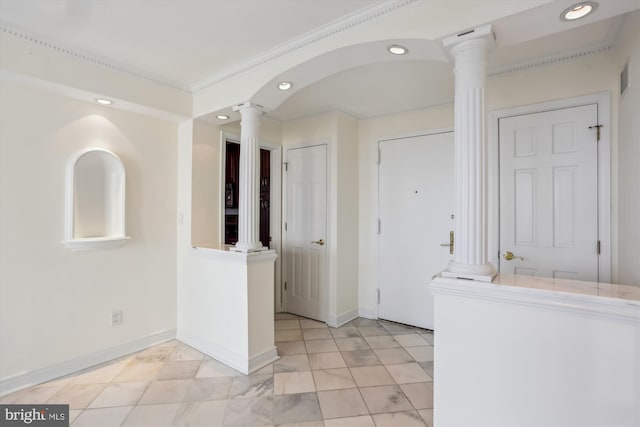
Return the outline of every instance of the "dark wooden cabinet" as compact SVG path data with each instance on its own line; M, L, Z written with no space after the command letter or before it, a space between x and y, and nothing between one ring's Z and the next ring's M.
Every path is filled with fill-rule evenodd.
M259 207L260 217L259 234L261 243L265 247L270 247L270 186L270 151L262 149L260 151L260 184Z
M225 171L225 195L224 199L225 207L225 244L233 245L237 243L238 239L238 203L240 146L238 143L227 141L226 146ZM261 148L260 153L259 203L260 223L259 227L260 239L264 247L269 247L270 241L270 151Z

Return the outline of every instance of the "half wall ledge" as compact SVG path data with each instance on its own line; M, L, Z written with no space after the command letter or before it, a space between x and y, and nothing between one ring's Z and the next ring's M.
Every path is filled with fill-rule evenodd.
M435 374L438 379L434 384L435 426L489 425L495 427L559 425L570 427L590 425L625 426L640 426L640 287L499 274L493 283L436 277L431 284L435 306Z

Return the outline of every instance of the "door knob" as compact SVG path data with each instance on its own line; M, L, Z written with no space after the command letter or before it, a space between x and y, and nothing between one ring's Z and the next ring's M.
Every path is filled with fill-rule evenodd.
M511 251L507 251L503 254L503 258L508 261L514 259L514 258L518 258L522 260L524 260L524 258L519 256L515 256Z
M315 241L310 242L313 244L317 244L321 246L322 246L326 243L325 242L323 239L319 239L321 240Z

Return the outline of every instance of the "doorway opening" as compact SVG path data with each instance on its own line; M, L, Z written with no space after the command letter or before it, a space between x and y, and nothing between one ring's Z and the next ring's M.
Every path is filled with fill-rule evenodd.
M238 240L238 202L240 147L239 142L227 139L225 143L225 170L224 193L224 219L223 223L224 229L224 241L225 245L235 245ZM271 151L261 147L260 153L259 198L259 239L264 247L271 247L272 238L270 230L271 204Z

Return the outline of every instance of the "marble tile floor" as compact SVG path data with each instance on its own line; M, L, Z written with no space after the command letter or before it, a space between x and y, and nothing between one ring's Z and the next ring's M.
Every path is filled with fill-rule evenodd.
M340 427L391 426L396 427L433 426L433 332L390 322L358 318L339 328L329 328L326 324L285 313L277 313L275 317L275 337L280 359L255 373L245 375L204 355L191 347L174 340L64 378L29 388L1 398L1 403L64 403L70 405L71 427L87 427L237 426Z

